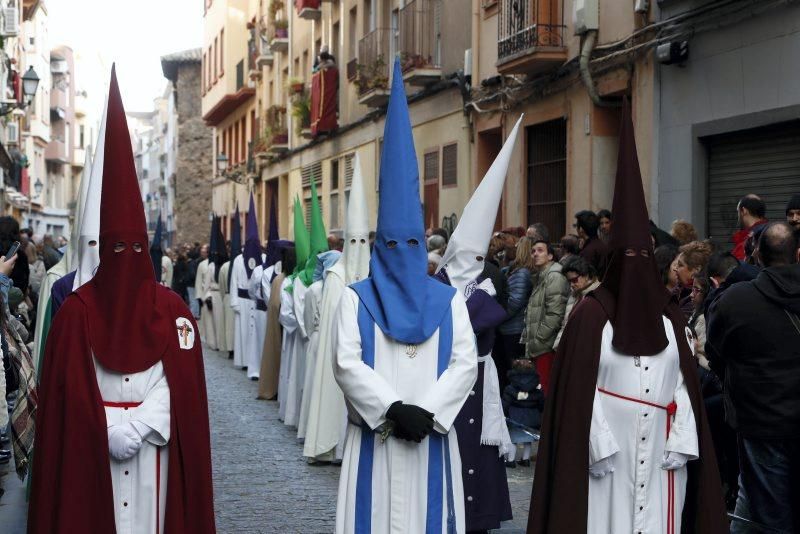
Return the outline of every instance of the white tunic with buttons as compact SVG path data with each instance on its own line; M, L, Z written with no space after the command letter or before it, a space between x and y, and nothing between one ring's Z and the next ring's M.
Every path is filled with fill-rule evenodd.
M249 279L244 262L244 257L241 253L234 259L230 272L230 305L234 312L234 353L233 366L240 368L248 365L247 355L249 354L247 343L250 326L253 322L253 313L256 303L246 296L249 286Z
M247 344L248 350L246 364L248 369L247 374L248 378L256 378L260 377L261 362L265 337L267 328L267 313L266 308L262 309L258 309L258 302L259 300L265 305L267 301L263 299L262 286L261 282L264 275L271 276L274 271L274 267L270 266L265 270L262 265L258 265L253 271L248 286L248 293L254 307L252 312L253 318L253 329L247 334L249 335Z
M592 534L627 533L660 534L667 532L668 504L668 472L660 467L666 451L682 453L696 460L698 456L698 441L694 415L679 365L679 354L672 324L664 317L664 326L669 343L663 352L654 356L636 358L618 353L612 346L613 329L610 323L605 324L603 331L597 383L598 388L630 398L642 400L665 407L674 401L677 407L668 440L666 436L667 410L616 397L599 391L595 393L590 435L590 464L612 455L615 471L602 478L589 477L587 532ZM681 515L686 493L687 470L686 466L674 471L674 533L681 533Z
M287 393L289 386L289 381L294 353L294 347L297 335L296 332L298 326L298 322L294 312L293 295L287 289L294 282L288 275L281 284L280 291L280 295L281 305L279 315L279 322L283 328L281 352L281 359L279 371L278 404L279 402L279 420L285 421L287 406Z
M292 345L292 352L290 365L288 371L287 380L284 423L288 426L296 428L298 426L302 397L302 390L305 374L308 340L308 333L305 326L304 315L305 295L309 289L297 277L293 283L292 300L292 307L297 326L294 332L294 341Z
M320 305L322 296L323 280L312 283L309 287L304 300L304 315L303 320L308 337L308 341L305 354L304 379L301 390L301 405L298 424L298 439L304 440L306 436L313 382L316 365L317 348L319 341Z
M168 464L168 444L170 437L170 396L166 378L160 361L144 372L129 374L120 374L106 370L94 359L98 387L105 406L107 426L125 424L136 420L153 430L143 442L137 453L129 459L120 461L110 457L110 467L115 509L116 534L147 534L163 532L166 499ZM130 405L140 403L136 408ZM118 406L110 406L111 402Z
M346 398L349 421L338 493L336 528L338 534L354 532L356 527L357 493L363 424L375 430L386 423L385 412L397 400L417 405L434 414L434 433L447 434L451 466L450 472L457 534L465 531L463 487L457 437L453 423L477 378L477 349L465 302L460 293L454 295L451 306L453 322L452 352L446 370L437 378L439 331L414 349L410 357L407 345L394 341L375 326L374 349L375 359L374 370L362 361L360 332L357 317L360 298L348 287L342 296L334 326L334 375ZM383 443L377 433L374 440L371 488L371 532L378 534L423 533L426 529L428 481L429 436L419 444L390 436ZM447 532L447 489L443 486L442 507L442 532Z

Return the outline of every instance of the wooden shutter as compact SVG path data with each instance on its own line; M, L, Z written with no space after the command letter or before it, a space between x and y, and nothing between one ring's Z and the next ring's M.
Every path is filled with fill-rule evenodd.
M456 186L458 182L457 167L457 143L453 143L442 148L442 186Z

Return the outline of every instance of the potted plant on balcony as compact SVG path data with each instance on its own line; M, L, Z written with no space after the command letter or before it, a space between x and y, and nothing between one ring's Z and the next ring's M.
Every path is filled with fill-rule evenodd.
M269 133L268 139L271 146L280 145L286 145L288 142L288 131L286 127L286 109L284 106L274 105L267 110L266 119L267 124L266 127Z
M282 39L288 39L288 29L289 21L286 19L278 19L274 21L275 34L275 38Z
M291 94L296 95L302 94L305 90L305 83L303 79L299 77L292 77L288 80L287 84Z
M304 136L304 130L310 129L311 110L310 109L310 98L304 95L295 99L292 104L292 115L295 119L295 131L297 135Z

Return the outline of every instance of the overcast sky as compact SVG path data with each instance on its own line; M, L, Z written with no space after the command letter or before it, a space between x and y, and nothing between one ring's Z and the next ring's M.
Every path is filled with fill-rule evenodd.
M127 111L152 111L152 100L163 92L166 82L161 70L160 56L202 45L203 21L202 2L198 0L46 0L50 46L68 45L88 63L87 67L96 69L99 80L92 79L88 85L102 85L107 79L111 64L115 61L123 99ZM88 91L105 93L105 88L86 86Z

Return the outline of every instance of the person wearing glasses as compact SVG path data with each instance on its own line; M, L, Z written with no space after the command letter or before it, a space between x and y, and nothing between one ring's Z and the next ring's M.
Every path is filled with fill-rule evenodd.
M568 299L561 328L557 335L554 347L554 351L558 348L561 337L569 319L571 312L574 308L586 295L600 286L600 281L593 266L584 259L578 256L574 256L569 258L563 265L562 271L566 278L570 288L570 295Z

